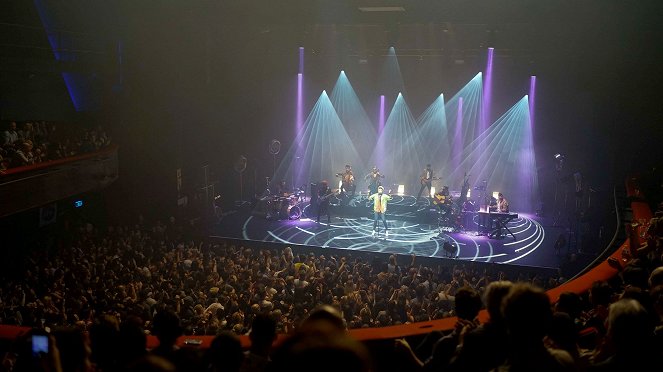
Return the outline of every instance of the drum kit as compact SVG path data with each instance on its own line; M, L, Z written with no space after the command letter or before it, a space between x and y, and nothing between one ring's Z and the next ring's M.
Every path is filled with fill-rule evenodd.
M302 214L302 210L300 206L300 200L303 196L304 192L300 190L297 190L293 193L285 193L281 195L273 195L270 200L267 201L268 208L267 219L290 220L296 220L300 218Z

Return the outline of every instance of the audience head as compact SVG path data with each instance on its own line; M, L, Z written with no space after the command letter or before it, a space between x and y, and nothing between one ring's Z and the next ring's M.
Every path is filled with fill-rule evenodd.
M252 348L269 348L276 338L276 328L277 324L273 316L268 313L263 312L256 315L252 322L251 330L249 336Z
M501 322L503 319L501 311L501 305L504 298L513 286L513 283L509 281L496 281L490 283L487 287L484 295L485 299L485 303L491 322Z
M577 351L578 333L573 317L564 312L555 312L552 317L551 327L547 337L554 343L554 347L569 351Z
M568 291L560 294L559 298L555 304L555 311L560 312L566 313L573 319L579 317L582 311L582 299L577 293Z
M364 345L338 330L322 324L328 320L322 320L301 328L278 346L273 359L273 370L278 371L302 372L313 370L327 372L336 372L340 371L357 372L370 371L370 357Z
M313 309L299 327L304 331L309 332L340 333L344 333L346 329L345 322L340 312L337 308L330 305L324 304L325 305L320 305Z
M649 288L652 289L657 286L662 285L663 285L663 266L658 266L660 267L655 268L651 273L648 280Z
M633 299L621 299L610 305L607 326L608 335L611 341L615 346L618 352L641 351L642 348L649 344L653 329L650 316L642 305L637 301Z
M613 290L610 286L608 282L604 281L595 281L592 285L589 291L589 299L593 306L608 306L612 302Z
M508 330L511 340L516 343L522 345L536 345L541 343L543 338L549 330L552 319L552 312L549 297L542 289L526 283L516 283L512 288L509 293L504 299L502 305L502 311Z
M154 316L153 325L153 333L159 340L161 346L165 347L174 345L178 337L182 335L183 331L179 317L173 310L161 310Z
M206 353L209 362L213 371L239 371L244 359L241 343L237 335L224 331L215 337Z
M457 316L462 319L469 320L474 320L477 316L482 307L482 301L478 292L473 287L465 286L458 289L455 296L455 311Z

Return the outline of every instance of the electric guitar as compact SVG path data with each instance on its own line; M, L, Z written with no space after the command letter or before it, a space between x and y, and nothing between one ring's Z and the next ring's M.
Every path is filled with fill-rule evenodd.
M318 204L322 203L322 202L327 200L332 197L332 196L337 195L340 193L340 189L332 189L331 192L323 196L319 197L318 198L317 200Z
M420 182L423 186L424 185L428 183L433 181L434 180L439 180L442 178L438 177L432 177L428 180L426 180L424 176L421 176L420 178Z

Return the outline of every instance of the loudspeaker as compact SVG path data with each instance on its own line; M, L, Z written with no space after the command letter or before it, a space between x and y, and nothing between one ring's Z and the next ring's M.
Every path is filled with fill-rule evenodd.
M316 183L311 183L310 186L310 194L311 196L310 201L310 205L309 209L310 209L312 214L317 214L318 210L318 184Z

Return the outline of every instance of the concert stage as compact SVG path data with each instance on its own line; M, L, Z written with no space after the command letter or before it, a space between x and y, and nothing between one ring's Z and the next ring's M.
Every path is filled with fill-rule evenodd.
M425 257L550 268L559 268L561 258L556 255L554 247L558 235L564 232L564 228L552 226L551 222L534 215L522 213L505 224L513 235L506 232L499 238L490 237L480 226L481 214L474 212L465 213L457 220L464 221L461 225L449 225L448 220L438 209L427 200L410 196L394 196L387 213L389 236L385 236L381 228L377 237L372 237L373 219L369 203L361 196L357 196L347 205L342 205L337 198L332 203L330 224L324 215L319 223L315 223L316 216L307 200L297 204L302 212L299 219L290 219L278 216L255 212L256 208L243 207L225 214L213 228L212 235L235 239L317 247L321 249L332 248L357 251L415 255Z

